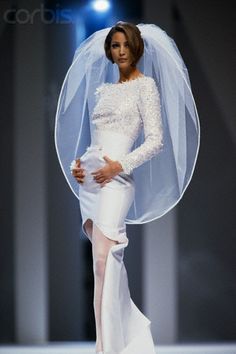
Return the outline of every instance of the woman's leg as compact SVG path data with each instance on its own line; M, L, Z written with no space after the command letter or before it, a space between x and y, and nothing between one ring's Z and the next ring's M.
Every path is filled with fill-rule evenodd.
M101 302L103 286L107 256L109 251L112 246L118 243L118 242L107 238L95 224L93 224L92 235L92 249L93 259L94 281L94 307L96 330L96 351L102 351L102 344L101 311Z

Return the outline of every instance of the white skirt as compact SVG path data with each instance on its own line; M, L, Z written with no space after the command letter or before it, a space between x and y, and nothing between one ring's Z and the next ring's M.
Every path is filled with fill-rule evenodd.
M126 232L125 218L134 199L135 187L132 174L128 175L121 173L115 177L103 187L93 179L91 172L95 171L106 164L103 158L105 155L115 160L132 150L133 141L129 138L119 133L115 133L110 131L95 131L93 136L91 145L80 159L81 161L81 167L85 168L85 174L84 182L80 187L79 193L83 232L88 237L84 228L84 224L87 219L91 219L98 227L107 238L117 241L119 243L111 247L108 254L105 273L102 297L101 313L103 354L155 354L155 350L150 328L151 322L137 307L131 299L129 290L127 272L123 261L124 255L124 250L127 246L129 241Z

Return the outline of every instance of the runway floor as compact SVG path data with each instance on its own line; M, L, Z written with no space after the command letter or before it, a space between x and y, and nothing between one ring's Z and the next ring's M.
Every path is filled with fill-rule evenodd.
M72 342L67 343L63 342L63 343L54 342L46 345L34 345L36 346L28 345L30 346L22 345L0 345L0 354L95 354L95 343L87 342L76 343ZM236 354L236 343L232 344L216 344L198 345L200 344L166 346L160 345L156 347L156 354Z

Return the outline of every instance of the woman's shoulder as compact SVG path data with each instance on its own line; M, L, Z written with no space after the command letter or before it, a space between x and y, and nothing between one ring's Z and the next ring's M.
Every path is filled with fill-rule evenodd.
M159 97L160 93L159 82L152 77L150 76L146 76L146 80L143 81L143 86L141 88L141 94L142 96L145 92L145 96L148 95L158 95Z
M155 79L151 76L146 76L146 74L143 78L143 80L140 80L139 91L140 95L145 97L153 93L154 92L158 92L159 94L159 90L158 85Z
M105 82L102 83L98 86L97 86L95 90L95 94L96 94L100 93L103 89L109 85L111 83Z
M98 86L96 88L94 93L95 95L96 96L101 93L101 92L103 89L105 85L105 83L103 83Z
M141 79L141 84L150 86L151 85L155 84L156 83L153 77L144 75L142 78L144 79L142 81Z
M121 88L130 87L130 85L135 85L137 84L143 88L145 88L145 86L150 88L151 86L156 85L156 83L153 77L149 76L147 76L143 74L143 75L131 80L125 81L121 83L117 83L105 82L102 83L98 86L97 87L95 91L95 94L101 93L104 89L109 88L107 89L116 88Z

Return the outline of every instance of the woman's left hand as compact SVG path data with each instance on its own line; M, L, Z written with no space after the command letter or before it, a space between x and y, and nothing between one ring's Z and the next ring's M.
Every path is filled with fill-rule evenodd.
M112 160L108 157L107 156L103 156L104 159L107 163L104 167L97 170L91 173L93 176L94 174L94 179L97 183L101 183L101 186L104 186L106 183L111 181L113 177L120 173L122 171L123 171L121 164L117 161Z

